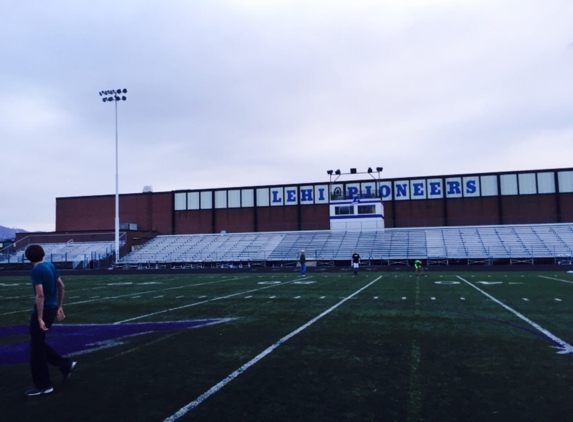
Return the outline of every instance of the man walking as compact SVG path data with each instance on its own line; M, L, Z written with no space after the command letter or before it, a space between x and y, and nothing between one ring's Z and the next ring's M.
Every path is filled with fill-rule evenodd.
M34 265L31 274L35 296L35 304L30 323L31 349L30 361L32 376L35 387L25 392L26 396L35 396L53 392L53 387L50 378L48 363L59 368L63 375L62 383L68 380L77 363L61 356L45 342L47 332L50 328L55 319L62 321L65 317L62 306L65 292L65 287L53 263L44 263L44 249L39 245L30 245L25 252L25 256Z

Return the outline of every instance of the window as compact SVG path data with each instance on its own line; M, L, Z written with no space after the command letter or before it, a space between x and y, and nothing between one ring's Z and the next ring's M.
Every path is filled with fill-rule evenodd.
M227 191L215 191L215 208L221 209L223 208L227 208Z
M537 173L537 180L539 192L540 194L544 194L555 193L555 178L554 173L550 172L546 172L542 173Z
M519 193L523 195L524 194L537 194L537 184L536 177L535 173L528 173L526 174L518 174Z
M187 210L186 193L175 193L175 202L174 207L175 205L175 211Z
M202 191L200 194L201 205L201 209L212 209L212 191Z
M230 190L227 192L228 198L228 207L231 208L237 208L241 207L241 191L239 190Z
M349 215L354 214L354 207L352 206L338 206L336 207L335 208L335 215Z
M199 192L189 192L187 195L187 199L188 209L191 210L197 210L201 208L199 206L200 202L200 196Z
M375 205L359 205L358 208L358 214L375 214Z

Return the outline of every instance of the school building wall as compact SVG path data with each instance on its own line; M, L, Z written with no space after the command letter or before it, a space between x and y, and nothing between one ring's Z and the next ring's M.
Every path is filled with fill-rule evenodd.
M555 169L451 176L434 176L425 178L384 180L380 182L365 180L337 183L335 187L344 191L379 191L384 198L385 224L386 228L480 225L558 223L573 222L573 169ZM208 190L194 190L120 195L120 223L136 224L139 232L155 231L159 234L183 234L218 233L224 230L229 233L267 231L326 230L330 228L328 197L334 186L324 182L284 186L263 186ZM56 198L56 232L114 230L115 195Z

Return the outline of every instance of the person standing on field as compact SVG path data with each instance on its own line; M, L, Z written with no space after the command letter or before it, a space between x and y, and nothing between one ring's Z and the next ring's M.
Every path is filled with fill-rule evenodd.
M301 276L304 277L306 273L306 261L305 250L302 250L301 253L299 260L301 268Z
M353 269L354 276L358 275L358 271L360 263L360 256L356 250L355 250L351 258L351 265Z
M421 275L421 276L425 276L423 269L422 262L419 260L415 260L414 264L415 268L415 272L416 276Z
M65 286L54 265L43 261L45 253L41 245L30 245L25 252L26 257L33 265L31 275L35 296L35 303L30 322L31 349L30 360L32 377L35 387L25 392L26 396L36 396L53 392L53 388L48 367L48 363L59 368L63 375L62 382L67 380L76 366L76 362L61 356L45 342L47 333L55 319L62 321L65 317L62 305L65 292Z

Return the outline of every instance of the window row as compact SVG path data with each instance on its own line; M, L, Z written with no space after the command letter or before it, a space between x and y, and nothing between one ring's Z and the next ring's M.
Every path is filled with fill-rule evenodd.
M510 174L428 178L387 181L373 181L310 185L212 190L175 193L175 210L189 210L275 206L306 204L329 204L329 198L340 199L356 197L381 197L383 201L450 198L540 194L565 193L573 193L573 171L551 171L529 172Z

